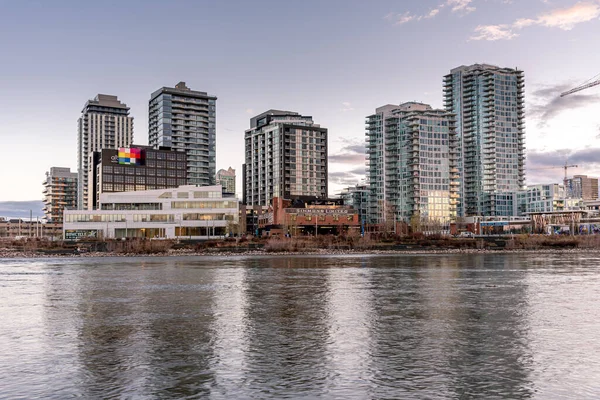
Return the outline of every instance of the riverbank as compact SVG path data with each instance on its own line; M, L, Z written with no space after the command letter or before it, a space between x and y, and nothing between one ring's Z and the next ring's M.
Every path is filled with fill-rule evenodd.
M275 255L279 256L294 255L342 255L415 254L455 254L516 253L532 252L537 253L600 253L600 236L562 236L520 235L518 236L463 238L411 236L397 237L341 237L333 236L277 238L227 239L204 241L176 240L150 240L138 239L77 242L61 241L26 240L0 241L0 258L63 258L88 257L211 256L225 257Z
M26 251L0 251L0 259L46 259L59 258L63 259L76 258L108 258L121 257L125 258L164 257L213 257L222 258L264 256L269 257L300 256L359 256L382 255L452 255L475 254L595 254L600 255L600 249L546 248L544 249L441 249L391 250L339 250L321 249L293 252L270 252L258 250L248 251L218 251L199 252L191 251L170 251L166 253L124 253L102 252L64 253L45 253Z

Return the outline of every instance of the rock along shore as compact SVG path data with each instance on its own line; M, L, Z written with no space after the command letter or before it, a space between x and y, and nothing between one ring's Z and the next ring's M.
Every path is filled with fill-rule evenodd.
M330 256L353 255L357 256L368 255L410 255L459 254L600 254L600 249L596 248L563 248L557 249L549 248L541 249L425 249L395 250L366 250L356 249L352 250L322 249L313 249L294 252L275 252L260 250L255 250L238 252L234 251L213 251L209 250L200 252L185 250L169 250L168 252L147 254L129 253L95 252L87 252L68 254L47 253L31 251L16 251L8 249L0 250L0 259L20 259L79 258L131 257L241 257L264 256Z

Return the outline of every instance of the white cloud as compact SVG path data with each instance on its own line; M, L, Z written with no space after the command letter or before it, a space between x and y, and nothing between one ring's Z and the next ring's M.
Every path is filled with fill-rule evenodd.
M540 26L565 30L571 30L578 24L590 21L600 17L600 3L597 1L581 1L567 8L554 9L535 18L519 18L511 24L489 25L480 25L475 30L475 35L471 37L471 40L508 40L518 36L513 30L520 30L527 27L534 26Z
M600 15L600 5L596 2L583 1L585 2L579 2L569 8L553 10L549 13L542 15L535 20L535 24L547 27L556 27L563 30L572 30L577 24L590 21L599 17Z
M447 0L445 4L446 5L451 8L452 12L460 12L469 13L475 11L475 7L471 6L473 0Z
M432 18L436 16L440 11L441 9L439 8L435 8L437 9L433 9L423 18Z
M475 30L475 34L469 39L474 40L489 40L487 41L506 40L511 39L519 35L514 33L509 25L479 25Z
M459 12L463 14L467 14L476 10L476 8L471 5L474 0L446 0L443 2L438 4L438 6L430 10L426 14L418 15L413 14L409 11L402 13L391 12L384 16L385 19L397 25L401 25L413 21L420 21L424 19L430 19L435 17L446 7L450 8L451 12L455 13Z
M342 111L345 112L349 111L353 111L354 109L351 104L350 102L342 102L342 107L343 105Z
M392 22L396 25L400 25L411 21L417 18L421 18L414 15L409 12L405 12L400 14L396 13L389 13L383 18Z

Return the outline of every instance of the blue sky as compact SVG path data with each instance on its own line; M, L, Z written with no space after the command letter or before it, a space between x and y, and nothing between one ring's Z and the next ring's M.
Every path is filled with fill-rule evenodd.
M596 50L600 31L600 1L486 0L365 1L356 0L286 1L105 1L101 2L0 0L0 172L0 201L40 199L44 174L52 166L76 167L76 121L86 100L100 93L113 94L132 108L135 144L147 144L147 111L149 95L155 90L185 80L190 88L217 95L217 168L234 167L238 172L238 192L243 158L243 131L249 127L249 117L274 107L312 115L316 122L329 129L331 194L344 185L359 182L363 169L364 118L380 105L415 100L442 107L442 77L456 66L481 62L523 69L526 77L528 172L528 184L561 180L561 169L537 169L564 163L567 158L581 167L574 172L600 175L598 134L600 87L557 101L557 94L600 73L600 55Z

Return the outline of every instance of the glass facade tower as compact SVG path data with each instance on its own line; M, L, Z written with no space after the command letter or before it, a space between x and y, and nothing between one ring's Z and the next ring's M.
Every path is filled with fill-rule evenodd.
M187 181L188 185L206 186L215 184L216 166L216 103L217 97L209 95L205 92L194 91L188 88L184 82L180 82L173 88L164 87L152 93L149 103L149 144L155 148L167 147L177 151L185 151L187 159Z
M459 158L457 164L460 178L458 205L457 212L459 216L503 216L509 208L498 208L496 194L517 191L523 188L525 177L524 171L525 157L524 132L524 79L522 71L489 65L476 64L471 66L462 66L454 69L444 77L444 95L445 109L456 115L456 120Z
M421 220L434 221L445 224L456 218L458 179L455 124L454 115L443 110L434 110L429 105L418 103L405 103L398 106L385 106L377 109L377 113L367 118L367 153L370 194L369 209L369 219L371 223L382 224L392 218L396 221L410 222L413 217L417 217Z

